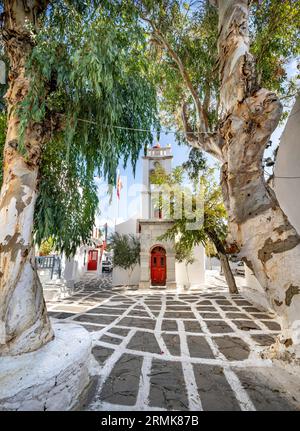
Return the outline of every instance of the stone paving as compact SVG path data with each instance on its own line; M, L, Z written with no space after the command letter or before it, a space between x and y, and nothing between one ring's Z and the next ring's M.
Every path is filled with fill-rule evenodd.
M284 381L291 381L288 391L282 381L283 369L275 369L271 361L259 359L259 351L272 344L281 327L272 314L257 308L240 295L229 295L226 289L218 283L204 291L181 292L173 291L152 291L142 292L134 290L112 289L110 285L110 277L104 277L101 281L89 279L83 290L66 299L56 302L48 302L48 312L51 317L79 323L91 333L93 341L93 383L82 409L89 410L294 410L300 410L300 388L288 372Z

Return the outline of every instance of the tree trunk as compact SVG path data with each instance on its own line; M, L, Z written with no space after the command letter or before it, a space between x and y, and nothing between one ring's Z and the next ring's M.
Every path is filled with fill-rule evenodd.
M230 294L235 294L239 293L236 284L228 259L224 246L222 242L218 237L218 236L215 231L210 231L208 234L211 240L214 244L218 253L219 258L229 290Z
M218 254L220 261L224 274L229 290L230 294L239 294L238 289L236 285L235 279L232 272L226 253L224 253L218 252Z
M0 355L15 355L36 350L54 337L48 318L41 285L36 270L32 230L35 204L36 200L40 157L41 149L45 136L45 131L41 124L34 123L28 124L25 132L24 145L26 152L26 157L19 152L19 119L16 109L19 103L24 99L28 92L30 84L29 79L25 75L25 63L33 47L31 35L25 21L30 22L36 29L38 16L46 7L47 1L30 1L16 0L4 2L5 9L4 24L2 31L5 47L10 63L10 68L8 77L9 87L6 97L8 108L8 125L3 164L3 182L0 195Z
M219 131L223 141L222 150L224 162L222 169L222 186L225 203L228 211L230 232L228 239L231 252L237 252L254 274L264 289L271 305L282 319L283 331L282 341L285 345L300 344L300 324L299 320L300 304L300 238L281 209L274 193L266 183L262 163L263 153L272 133L278 125L282 110L280 102L275 94L257 86L255 76L255 63L249 51L248 23L249 13L247 0L217 0L219 11L219 38L218 42L220 78L221 82L220 100L223 111L223 119Z

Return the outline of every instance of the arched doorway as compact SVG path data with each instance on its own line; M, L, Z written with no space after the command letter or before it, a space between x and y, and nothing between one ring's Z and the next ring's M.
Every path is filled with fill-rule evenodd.
M156 286L165 286L166 282L166 252L164 248L159 246L156 246L151 252L151 285Z

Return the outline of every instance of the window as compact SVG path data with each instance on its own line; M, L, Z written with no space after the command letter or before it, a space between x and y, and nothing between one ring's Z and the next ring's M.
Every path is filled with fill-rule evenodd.
M161 267L164 267L164 257L161 257Z

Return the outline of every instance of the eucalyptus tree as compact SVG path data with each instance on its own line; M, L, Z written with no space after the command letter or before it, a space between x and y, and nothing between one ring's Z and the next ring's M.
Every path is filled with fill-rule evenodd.
M36 350L53 338L53 332L48 319L40 282L35 268L33 227L35 223L35 236L40 242L50 236L60 248L71 254L81 240L86 238L92 227L97 203L94 175L100 175L114 182L116 168L121 158L125 164L129 159L134 166L140 149L151 141L151 132L133 133L130 129L151 129L155 121L155 92L146 77L146 65L142 55L145 45L143 30L137 27L135 16L126 12L120 14L118 1L71 1L4 0L2 4L2 16L1 36L9 66L6 100L7 110L7 130L3 156L3 179L0 197L0 355L12 355Z
M251 2L247 0L219 0L188 2L169 0L154 1L146 0L133 2L150 34L149 41L161 79L157 78L165 118L167 122L175 121L186 134L186 140L192 146L200 148L215 157L221 165L221 182L224 200L229 216L228 250L238 254L253 272L265 291L271 305L282 318L284 334L282 340L288 346L294 343L299 344L300 328L296 326L300 308L300 237L283 212L274 193L265 181L262 160L267 145L282 116L282 101L286 102L295 91L295 82L287 72L287 64L300 53L300 3L290 0L264 0Z

